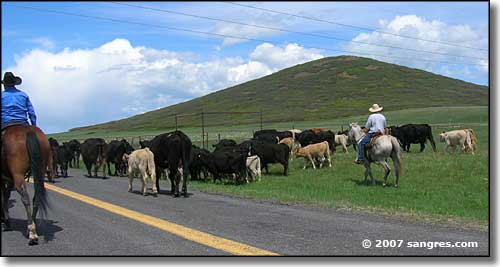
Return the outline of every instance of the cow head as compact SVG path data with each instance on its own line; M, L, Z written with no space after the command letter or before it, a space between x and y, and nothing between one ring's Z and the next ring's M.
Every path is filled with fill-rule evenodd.
M440 135L440 142L445 142L448 136L446 132L443 131Z

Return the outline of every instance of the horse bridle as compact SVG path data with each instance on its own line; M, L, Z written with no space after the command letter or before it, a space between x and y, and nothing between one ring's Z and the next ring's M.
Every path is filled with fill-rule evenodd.
M361 141L366 136L366 132L365 134L362 130L361 133L361 135L359 139L356 140L356 137L354 137L354 140L358 145ZM351 126L351 132L352 130L353 126L352 128Z

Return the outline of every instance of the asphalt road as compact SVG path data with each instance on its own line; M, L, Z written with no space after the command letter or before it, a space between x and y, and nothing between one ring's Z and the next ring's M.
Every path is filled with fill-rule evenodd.
M106 179L84 177L79 170L70 170L71 177L58 179L54 185L83 195L219 237L283 255L489 255L489 241L487 232L452 228L419 222L410 222L395 218L370 214L309 207L300 207L208 194L191 190L189 198L172 198L167 190L170 184L162 183L162 190L156 198L150 195L145 197L139 194L140 182L134 179L134 193L127 193L127 179L114 177ZM49 190L50 211L46 219L38 219L39 245L29 247L26 235L26 215L19 195L13 191L10 203L10 210L14 231L2 232L2 256L25 255L233 255L228 252L184 238L172 233L82 202L76 199ZM451 242L445 245L471 241L478 243L476 248L439 247L429 248L431 242ZM408 242L426 242L427 248L407 247L416 244ZM371 241L371 248L364 248L361 242L366 239ZM379 242L382 247L377 247L378 240L388 240Z

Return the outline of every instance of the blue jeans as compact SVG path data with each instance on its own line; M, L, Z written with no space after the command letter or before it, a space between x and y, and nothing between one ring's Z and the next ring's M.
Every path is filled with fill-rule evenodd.
M358 161L362 161L363 159L364 151L363 151L366 144L369 143L370 139L373 137L374 133L369 133L365 135L363 139L359 142L358 147Z

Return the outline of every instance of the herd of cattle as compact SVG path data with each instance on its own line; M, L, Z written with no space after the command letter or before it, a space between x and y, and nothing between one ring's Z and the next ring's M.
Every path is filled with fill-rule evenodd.
M142 177L142 193L146 196L146 178L151 177L153 184L153 195L160 191L159 178L166 174L171 182L171 191L174 196L179 196L182 180L182 194L187 196L187 176L194 180L206 180L210 176L216 181L227 177L238 183L260 180L261 170L268 172L268 164L282 164L284 176L289 174L289 160L298 157L304 157L304 170L310 162L314 170L319 163L319 169L327 160L329 168L333 166L329 155L340 145L344 152L348 153L347 147L352 144L356 151L356 144L348 138L348 130L336 132L319 128L305 130L292 129L287 131L269 130L262 130L255 132L253 138L239 143L230 139L223 139L213 146L213 152L193 145L189 137L179 130L159 135L149 141L145 140L139 141L141 149L135 150L125 139L112 141L107 144L103 138L90 138L81 143L77 139L60 144L53 138L49 139L52 149L52 162L49 169L56 176L60 175L67 178L68 166L79 168L79 159L81 155L89 176L92 177L92 168L96 177L98 171L102 166L103 176L112 175L110 165L114 164L114 176L129 175L129 191L131 191L133 178L136 174ZM393 126L386 128L386 133L396 137L405 151L409 151L411 144L420 144L420 151L425 150L425 142L429 141L435 152L436 146L433 138L431 126L426 124L408 124L400 127ZM471 129L467 129L440 133L440 141L446 143L445 149L460 147L464 151L470 150L475 153L477 139Z

